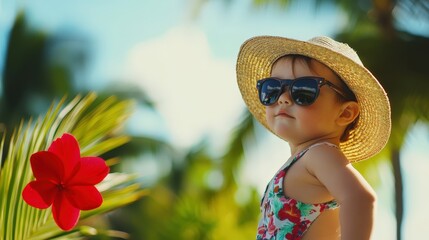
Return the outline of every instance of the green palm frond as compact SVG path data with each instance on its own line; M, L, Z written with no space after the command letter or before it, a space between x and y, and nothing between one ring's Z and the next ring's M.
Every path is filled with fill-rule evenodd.
M0 239L51 239L56 238L79 239L82 235L97 234L97 231L87 226L81 226L69 232L64 232L56 226L52 218L50 209L40 210L27 205L21 197L21 193L26 184L33 179L29 160L32 153L43 150L56 138L67 132L73 134L77 139L81 148L82 156L99 155L118 147L129 141L129 137L117 134L126 119L131 113L132 101L121 101L113 97L108 98L99 103L95 103L96 96L93 92L83 97L79 95L65 105L65 98L49 109L45 116L35 121L22 122L12 134L6 153L4 153L5 139L4 135L0 147L3 163L0 173L0 224ZM104 198L102 206L91 211L82 211L80 220L109 211L133 202L142 197L145 193L135 181L136 176L128 174L111 173L98 187Z
M255 119L246 108L241 117L239 124L237 124L234 130L231 135L231 139L229 141L228 147L223 157L222 165L225 176L226 183L225 186L231 185L234 181L234 174L238 169L242 161L245 150L245 144L250 142L255 144Z

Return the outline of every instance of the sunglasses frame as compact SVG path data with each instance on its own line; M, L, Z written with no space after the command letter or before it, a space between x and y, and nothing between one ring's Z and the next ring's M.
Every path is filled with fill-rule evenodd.
M262 105L267 106L273 105L280 97L285 91L285 87L287 87L290 95L293 102L300 106L308 106L314 103L318 97L321 87L326 85L330 88L334 90L334 91L345 99L347 99L346 95L344 94L342 90L331 82L327 80L322 77L309 76L300 77L295 79L283 79L272 77L262 79L257 81L258 97ZM315 94L313 101L307 104L302 104L296 101L292 94L293 86L300 80L314 80L317 82L317 86ZM266 104L262 101L261 96L261 89L264 83L269 80L272 80L280 82L280 93L276 96L274 101L270 104Z

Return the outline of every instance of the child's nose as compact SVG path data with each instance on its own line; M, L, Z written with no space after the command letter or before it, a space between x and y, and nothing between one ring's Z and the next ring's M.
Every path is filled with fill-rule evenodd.
M291 104L292 102L289 92L289 90L288 92L287 90L283 92L280 96L278 100L278 104Z

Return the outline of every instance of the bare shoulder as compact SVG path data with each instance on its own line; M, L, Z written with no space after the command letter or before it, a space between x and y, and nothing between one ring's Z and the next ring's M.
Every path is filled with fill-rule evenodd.
M305 159L307 170L311 173L316 173L322 171L327 171L331 172L337 169L344 168L350 164L348 160L345 156L341 151L341 150L335 147L325 144L321 144L323 145L316 146L309 149L305 155Z
M308 172L320 181L334 197L339 200L351 197L352 196L360 195L370 197L374 194L372 189L363 177L352 165L341 151L334 147L327 145L319 145L321 146L313 147L307 151L305 161L305 166Z

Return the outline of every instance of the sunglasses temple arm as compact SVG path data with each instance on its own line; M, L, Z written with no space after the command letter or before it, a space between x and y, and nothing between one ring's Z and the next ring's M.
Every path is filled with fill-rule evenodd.
M327 85L336 92L340 95L345 99L348 99L346 95L337 87L333 84L329 82L326 82Z

